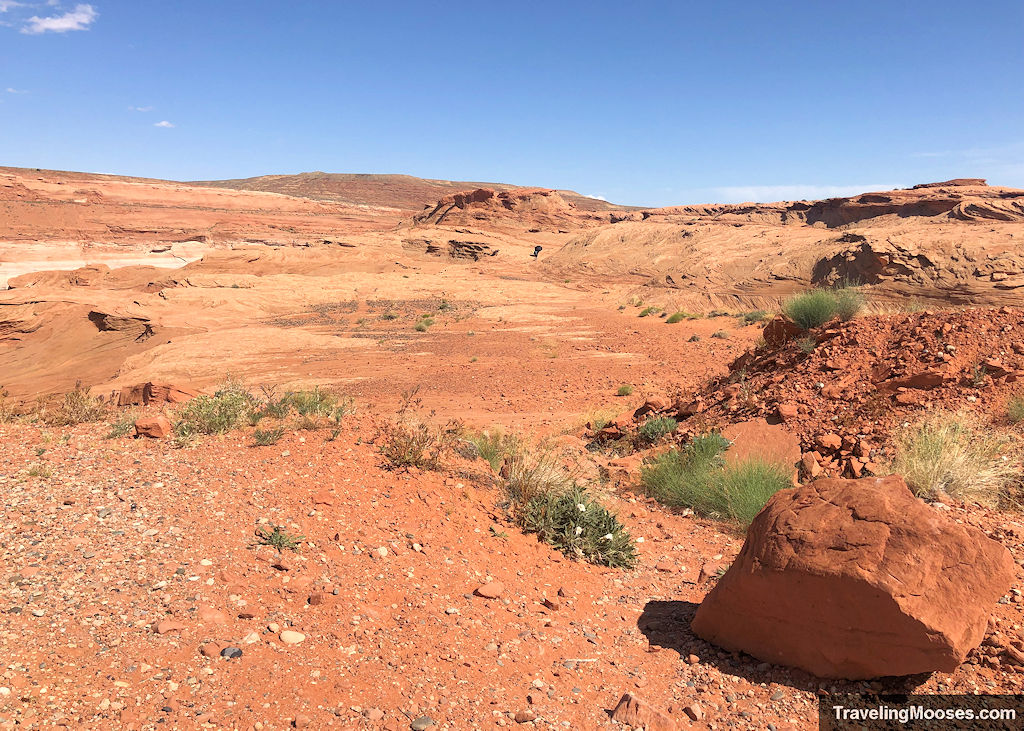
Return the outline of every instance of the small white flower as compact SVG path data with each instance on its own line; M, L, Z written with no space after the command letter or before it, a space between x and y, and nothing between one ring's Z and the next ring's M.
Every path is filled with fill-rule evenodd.
M576 536L580 536L583 531L583 530L582 526L578 526L575 528L575 532Z
M584 504L580 503L576 505L578 506L577 507L580 512L584 512L586 511L586 507Z
M603 536L601 540L606 541L610 541L613 539L613 535L610 533Z

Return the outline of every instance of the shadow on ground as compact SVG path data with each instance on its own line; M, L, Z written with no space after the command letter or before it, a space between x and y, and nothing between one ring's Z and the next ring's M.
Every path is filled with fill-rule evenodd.
M849 693L853 694L876 693L893 694L910 693L928 680L930 674L883 678L871 682L822 679L800 670L764 663L744 653L725 651L697 637L690 626L699 604L687 601L649 601L637 622L638 628L647 638L651 646L674 650L680 654L680 662L686 663L689 655L696 655L702 663L713 666L721 672L746 679L752 683L774 683L813 693Z

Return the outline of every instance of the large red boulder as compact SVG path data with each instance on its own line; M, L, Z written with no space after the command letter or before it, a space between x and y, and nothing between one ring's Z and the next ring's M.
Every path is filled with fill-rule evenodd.
M777 315L763 328L763 337L767 345L771 347L778 347L800 336L804 332L801 327L782 315Z
M983 640L991 607L1011 586L1015 568L1008 550L975 528L959 524L913 496L900 476L854 480L826 479L776 493L752 523L739 556L699 607L691 627L700 637L727 649L745 652L763 661L801 668L817 676L858 679L952 670Z

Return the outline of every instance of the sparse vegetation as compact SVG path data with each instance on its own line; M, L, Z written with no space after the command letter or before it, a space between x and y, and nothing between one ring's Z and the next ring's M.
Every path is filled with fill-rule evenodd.
M91 396L80 384L76 384L75 389L65 395L59 404L55 407L44 406L40 410L40 420L44 423L51 426L69 426L100 421L106 418L109 408L101 401Z
M388 321L392 321L398 319L398 314L391 312L385 312L381 317L382 320Z
M807 335L797 339L795 343L798 349L805 354L810 354L814 352L818 344L816 339L811 335Z
M28 476L43 479L49 479L52 475L52 470L44 464L38 463L31 466L27 472Z
M291 534L284 530L283 526L272 525L270 530L265 526L261 526L257 529L256 534L258 540L261 545L266 545L274 547L279 553L286 549L288 550L297 551L299 546L305 537L300 535Z
M782 307L784 314L804 330L820 326L837 316L844 320L852 319L863 310L865 303L864 295L858 287L845 285L834 289L815 289L792 296L784 302Z
M903 476L911 490L917 495L930 500L947 495L957 499L972 500L987 505L996 506L1010 501L1011 491L1021 482L1019 455L1009 439L971 413L935 410L925 414L918 420L897 433L894 440L896 453L891 465L892 472Z
M768 313L764 310L758 309L743 313L738 317L742 325L749 325L761 322L768 318Z
M688 342L699 342L702 338L698 335L696 334L692 334L688 340Z
M687 320L698 319L700 316L684 311L677 311L671 315L666 319L666 323L671 324L675 324L685 319Z
M670 417L657 417L648 420L638 429L638 439L645 444L655 444L664 437L674 432L678 425L676 420Z
M471 434L466 438L474 447L478 456L486 460L495 472L499 470L506 457L516 452L519 447L519 440L515 436L502 433L499 429Z
M120 415L110 424L110 428L105 437L107 439L123 438L133 433L135 424L137 417L135 411L126 411Z
M180 409L173 427L174 434L179 443L189 440L198 434L224 434L248 422L250 414L257 409L258 402L245 388L240 382L229 379L211 396L202 395L190 401Z
M280 427L272 429L264 430L257 429L253 434L253 446L270 446L275 444L283 437L284 429Z
M442 426L429 423L417 414L422 407L421 400L417 397L419 386L410 391L404 392L396 420L379 426L378 449L391 469L411 468L436 469L440 467L444 456L454 449L462 429L459 423L451 421Z
M625 384L620 386L616 392L617 396L628 396L632 394L634 389L632 385Z
M527 532L537 533L540 539L571 557L584 559L596 564L617 568L628 568L635 565L637 558L635 542L629 533L613 514L583 488L574 484L569 490L559 493L554 492L537 496L527 504L522 525Z
M658 313L660 311L658 307L650 306L643 309L638 315L638 317L646 317L650 315Z
M719 339L727 339L730 337L728 332L723 330L719 330L712 333L711 337Z
M1024 422L1024 397L1017 396L1010 399L1007 405L1007 415L1011 423L1016 424Z
M785 466L753 460L726 465L723 455L729 444L721 435L714 432L695 438L681 450L672 450L651 460L642 468L641 481L648 494L669 506L690 508L701 515L748 524L775 492L790 486L790 479Z

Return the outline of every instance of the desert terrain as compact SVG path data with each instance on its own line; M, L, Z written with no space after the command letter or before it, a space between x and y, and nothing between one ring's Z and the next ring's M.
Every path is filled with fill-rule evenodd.
M637 208L544 188L381 175L306 174L220 181L183 182L0 167L0 438L3 464L0 728L476 729L520 726L551 729L818 728L818 698L844 693L1021 693L1024 668L1024 517L1020 512L1022 417L1011 414L1024 391L1024 192L967 178L820 201ZM727 438L726 461L751 455L784 464L799 499L847 511L818 525L775 501L750 524L667 501L644 482L652 462L713 432ZM844 639L858 663L799 646L801 632L760 605L798 584L739 585L784 549L757 554L757 538L781 535L830 582L801 623L842 611L827 604L859 576L914 621ZM982 433L998 433L1002 492L912 496L902 482L884 482L899 459L904 429L935 411L960 414ZM511 489L532 457L540 453L616 516L636 555L621 566L538 540ZM858 312L803 328L781 314L794 294L857 290ZM720 619L691 623L712 590L724 616L744 605L795 650L762 645ZM253 417L211 435L184 428L191 403L215 403L230 391ZM437 459L402 463L391 448L404 428L437 446ZM921 589L912 596L964 596L921 607L880 579L884 567ZM851 491L861 477L900 496L865 507ZM887 666L878 647L895 643L920 663ZM330 409L309 409L295 394L330 394ZM892 556L916 555L920 570Z

